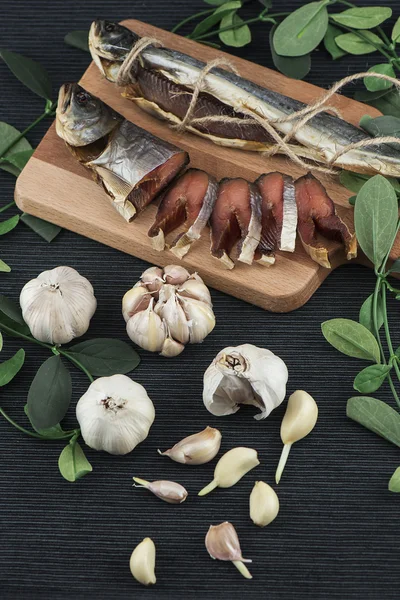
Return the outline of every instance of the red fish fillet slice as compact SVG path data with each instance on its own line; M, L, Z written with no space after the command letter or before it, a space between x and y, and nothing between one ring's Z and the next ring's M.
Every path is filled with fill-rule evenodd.
M347 226L336 213L335 205L328 195L323 185L310 173L295 181L296 199L298 210L298 232L304 248L314 261L327 268L331 268L328 250L317 238L317 231L328 239L341 242L344 246L348 260L357 256L357 243L355 235L351 233Z
M233 249L237 244L239 253L238 260L248 264L252 263L256 249L259 244L261 235L261 196L256 186L240 178L235 179L225 179L221 181L215 206L210 219L211 229L211 254L222 262L229 269L234 268L234 263L230 256Z
M148 232L153 241L154 248L160 251L164 249L166 236L186 223L187 228L186 232L180 234L172 243L170 249L177 256L181 258L187 253L192 243L200 238L201 234L209 219L215 203L218 187L216 179L203 171L191 168L167 189L161 201L154 223Z

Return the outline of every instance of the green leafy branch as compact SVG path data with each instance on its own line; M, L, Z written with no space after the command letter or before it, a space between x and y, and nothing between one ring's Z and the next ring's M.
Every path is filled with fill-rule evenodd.
M376 392L387 380L398 408L400 410L400 400L393 378L400 382L400 347L394 349L389 323L387 308L387 294L394 294L396 299L400 301L400 290L392 285L388 279L392 273L400 273L400 259L396 260L388 269L388 261L400 227L396 189L390 181L380 175L376 175L364 182L357 193L354 212L355 230L359 245L369 260L373 263L376 279L374 291L364 302L361 307L358 322L349 319L337 318L322 323L322 332L326 340L343 354L374 363L359 371L355 378L353 385L354 389L362 394L370 394ZM347 404L347 416L400 447L400 413L382 401L362 395L350 398ZM394 492L400 492L400 468L397 468L389 483L389 489ZM383 336L387 350L386 354L382 340Z
M85 373L91 383L96 376L110 376L116 374L125 374L136 368L140 361L138 354L126 343L117 339L99 338L78 343L66 348L45 343L35 339L24 321L19 306L9 299L0 295L0 351L3 346L3 333L40 346L48 350L52 354L39 368L30 386L25 411L33 430L29 430L17 423L0 407L0 413L8 422L21 432L29 436L44 441L68 439L68 444L61 453L59 460L59 469L64 478L73 482L92 470L91 466L78 443L80 429L64 430L60 424L67 413L72 399L72 390L71 375L61 359L65 359ZM0 387L9 384L22 368L25 360L25 352L22 347L9 359L0 364Z

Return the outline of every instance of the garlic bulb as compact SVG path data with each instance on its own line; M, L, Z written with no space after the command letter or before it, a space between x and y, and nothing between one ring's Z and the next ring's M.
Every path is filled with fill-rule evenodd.
M262 481L256 481L250 496L250 516L254 524L263 527L271 523L276 517L279 511L279 500L277 495L271 486Z
M296 390L289 398L286 411L281 426L281 438L284 445L277 469L275 478L277 484L280 481L292 444L307 436L314 429L318 416L318 407L314 399L306 392L302 390Z
M236 347L227 347L220 352L206 371L204 375L203 401L207 409L214 415L223 416L235 413L239 410L241 404L252 404L261 410L260 414L255 415L255 419L265 419L273 409L280 405L285 398L288 373L285 363L270 351L250 344L244 344Z
M162 269L153 266L143 273L139 282L124 295L122 303L122 312L127 325L127 332L130 339L145 350L159 353L164 356L171 357L176 356L181 353L187 343L200 343L213 329L215 325L215 317L213 312L210 293L199 275L195 273L191 275L184 267L176 265L170 265Z
M90 321L97 307L97 303L92 286L88 280L71 267L62 266L54 269L42 272L37 278L30 281L23 287L20 296L20 303L24 320L28 325L33 336L39 341L54 344L65 344L75 338L83 335L88 329Z
M191 465L197 465L204 464L212 460L218 453L221 443L222 436L219 430L208 426L207 428L200 432L189 436L181 440L170 449L163 452L158 450L159 454L166 456L179 463Z
M103 377L94 381L78 402L76 408L76 414L81 430L82 436L88 446L97 450L104 450L111 454L123 455L129 453L141 442L146 438L155 417L154 407L143 386L135 382L125 375L118 374L108 377Z
M140 583L147 586L148 585L156 583L155 568L155 563L156 549L153 541L149 538L145 538L135 548L130 558L130 570L134 578Z
M215 526L211 525L205 539L206 549L212 558L225 561L231 561L245 578L252 579L252 576L244 564L246 562L251 564L252 560L243 558L238 537L235 529L233 525L227 521Z
M260 464L256 450L244 447L238 447L232 449L224 454L219 460L214 471L214 479L204 488L197 495L202 496L207 494L217 487L228 488L234 485L248 472Z

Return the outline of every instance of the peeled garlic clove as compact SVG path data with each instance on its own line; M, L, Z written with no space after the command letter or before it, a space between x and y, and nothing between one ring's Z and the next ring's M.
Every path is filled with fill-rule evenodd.
M133 381L125 375L119 374L108 377L102 377L95 380L78 402L76 408L76 414L84 441L87 445L96 450L103 450L112 454L122 455L130 452L147 437L155 416L154 406L145 389L142 385Z
M245 447L237 447L225 453L219 460L215 468L213 481L200 491L197 495L202 496L207 494L217 487L227 488L234 485L249 471L260 464L256 450Z
M185 346L173 339L168 335L165 340L162 348L161 355L167 357L173 357L177 356L184 350Z
M282 403L285 397L288 372L285 363L277 356L267 349L257 347L251 344L245 344L235 347L227 347L219 353L204 374L203 401L207 409L214 415L223 416L235 413L239 410L241 404L251 404L260 409L261 413L254 416L257 420L266 418L270 412Z
M271 486L262 481L256 481L250 496L250 516L254 524L263 527L271 523L276 517L279 511L279 500L277 495Z
M169 265L164 268L164 280L167 284L178 285L182 284L190 277L190 273L183 267L178 265Z
M155 568L155 559L156 551L154 543L150 538L145 538L142 542L137 545L130 558L130 570L134 578L140 583L147 586L148 585L156 583Z
M141 281L145 284L148 291L153 292L157 292L162 287L163 283L163 269L154 266L149 268L142 273L141 277Z
M281 438L284 444L281 456L276 473L276 483L279 483L284 468L291 448L292 444L307 436L313 429L317 421L318 415L318 407L314 399L306 392L302 390L296 390L289 398L287 408L281 426Z
M144 287L139 286L135 286L124 295L122 302L122 308L123 316L126 322L135 314L142 311L147 309L152 297L149 291Z
M221 434L219 430L208 426L207 428L200 432L189 436L183 439L168 450L164 452L157 451L162 455L170 457L174 461L182 464L195 465L205 464L213 459L218 453L221 443Z
M165 329L162 320L155 312L153 307L154 303L154 299L151 299L148 308L144 311L135 314L127 321L127 333L130 339L139 346L144 349L153 352L159 352L162 350L166 335Z
M178 288L177 292L182 296L192 298L204 302L210 306L212 306L211 297L210 293L206 285L198 278L193 278L191 277Z
M212 558L225 561L232 561L242 575L248 579L253 578L244 563L252 563L251 559L243 559L238 537L234 526L228 522L224 522L216 526L211 525L205 539L206 549Z
M134 482L138 484L136 487L144 487L161 499L168 503L175 504L179 504L185 501L188 494L187 490L181 485L175 482L164 480L160 480L149 482L140 478L133 477Z
M215 316L211 307L211 306L204 302L190 298L186 298L178 294L179 301L181 302L184 311L188 320L190 343L201 343L207 335L215 328Z
M95 312L97 305L92 286L88 280L71 267L62 266L54 269L42 272L37 278L30 281L23 287L20 296L20 304L24 320L27 324L33 336L39 341L52 344L66 344L75 338L83 335L89 328L90 320Z

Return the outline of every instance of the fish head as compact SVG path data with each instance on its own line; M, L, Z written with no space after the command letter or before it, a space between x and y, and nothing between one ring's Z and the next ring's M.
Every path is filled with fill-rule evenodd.
M67 83L62 85L59 92L58 101L56 112L56 126L57 134L69 144L73 146L84 146L94 142L100 139L112 131L115 127L123 118L117 113L116 113L99 99L88 92L77 83Z
M104 76L111 81L115 82L121 64L125 59L134 45L139 40L139 36L127 28L119 24L103 20L97 20L92 23L89 33L89 48L93 59L96 65Z

